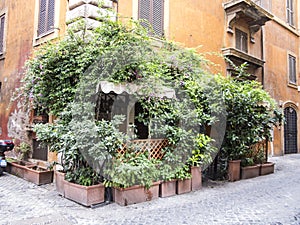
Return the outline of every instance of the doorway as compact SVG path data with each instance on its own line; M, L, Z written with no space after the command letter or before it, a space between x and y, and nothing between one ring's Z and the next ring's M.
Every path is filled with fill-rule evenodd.
M297 153L297 113L295 109L291 107L288 107L284 109L285 124L284 125L284 150L285 154Z

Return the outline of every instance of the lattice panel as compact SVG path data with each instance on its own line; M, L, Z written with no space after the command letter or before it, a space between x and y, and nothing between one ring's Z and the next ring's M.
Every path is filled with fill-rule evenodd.
M135 153L138 155L147 151L149 152L149 154L150 158L155 159L162 159L164 155L162 149L168 146L168 140L166 139L144 139L142 140L134 140L125 145L123 148L118 151L120 153L118 154L124 155L129 147L132 151L132 149L137 152Z

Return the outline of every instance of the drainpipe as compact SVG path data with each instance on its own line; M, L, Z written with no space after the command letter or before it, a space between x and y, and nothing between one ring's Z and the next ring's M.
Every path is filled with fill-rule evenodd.
M261 30L261 58L263 61L265 57L264 54L264 29L262 25ZM265 80L265 75L264 70L265 66L263 64L262 71L262 85L264 90L265 86L265 83L264 78Z

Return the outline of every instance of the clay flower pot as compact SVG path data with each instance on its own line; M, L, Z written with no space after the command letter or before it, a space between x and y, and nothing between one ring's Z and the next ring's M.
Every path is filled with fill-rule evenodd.
M181 194L191 192L191 189L192 179L186 179L182 180L178 180L177 183L177 188L176 192L177 194Z
M41 185L45 184L52 183L53 179L53 171L48 170L44 168L37 166L33 166L35 167L27 167L24 173L24 179L33 183L38 184L36 185Z
M242 167L241 170L241 179L245 179L252 178L259 176L260 166L261 165L253 165L255 166L250 166Z
M152 186L148 189L144 187L139 185L135 185L127 188L113 188L113 197L115 202L120 205L125 206L143 202L148 201L150 201L158 198L159 190L159 183L161 182L154 182Z
M260 175L265 175L269 174L274 173L274 165L276 165L272 162L266 162L268 163L264 163L260 165Z
M197 166L192 166L194 167L191 167L192 182L191 186L191 190L193 191L200 190L202 187L202 178L201 167Z
M228 169L228 173L229 181L233 182L236 181L240 180L240 166L241 160L230 160L229 163Z
M160 183L159 188L159 197L168 197L176 195L176 181L178 180L174 179L169 181L164 181Z
M104 197L105 187L101 184L94 185L90 186L85 186L69 182L65 180L64 181L64 186L63 184L64 190L64 195L65 197L78 203L85 206L89 206L97 204L104 202Z
M9 172L9 173L24 179L25 174L27 169L28 168L36 166L35 164L29 162L23 161L16 161L14 162L8 162L8 167L10 168L6 171Z
M65 173L59 171L55 171L55 180L56 190L58 193L60 195L64 197L64 185Z

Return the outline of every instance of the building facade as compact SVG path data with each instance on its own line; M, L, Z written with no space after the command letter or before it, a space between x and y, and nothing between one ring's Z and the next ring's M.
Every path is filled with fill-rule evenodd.
M270 155L282 155L288 153L300 153L299 143L300 135L298 131L300 124L298 119L300 95L299 82L299 14L300 5L298 0L284 0L280 1L270 0L213 0L207 4L202 1L182 0L124 0L119 2L119 9L120 19L146 19L151 23L156 34L183 44L187 47L198 47L199 52L213 54L207 54L207 58L214 62L215 66L211 68L213 72L220 72L226 76L231 74L232 67L224 58L228 58L237 65L247 61L252 79L257 79L276 101L285 113L285 122L282 127L274 128L273 139L269 146Z
M187 47L195 47L215 64L210 69L215 73L220 73L226 76L231 75L232 67L223 57L226 57L238 65L244 62L248 62L251 79L257 79L277 102L284 112L286 120L284 125L274 129L273 140L270 144L270 154L275 155L300 152L300 139L299 104L300 100L299 75L299 43L300 5L298 0L211 0L208 4L203 1L187 0L104 0L102 8L98 9L98 0L28 0L25 5L21 0L1 0L0 5L0 105L0 138L2 139L17 135L23 135L18 133L22 122L22 112L18 112L18 103L8 108L14 89L18 87L23 73L25 60L34 54L34 50L47 41L56 40L65 35L67 27L75 25L78 18L84 18L91 28L98 25L97 16L99 10L116 20L116 14L106 11L113 8L118 14L117 19L121 20L136 19L144 19L143 26L152 25L155 34L180 43ZM43 155L34 155L40 159L48 160L52 156L45 151ZM43 120L32 115L31 122ZM37 143L34 138L33 144L37 150Z

